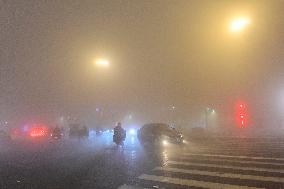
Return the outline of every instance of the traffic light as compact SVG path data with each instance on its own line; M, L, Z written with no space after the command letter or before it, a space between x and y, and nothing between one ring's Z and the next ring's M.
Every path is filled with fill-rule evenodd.
M237 125L240 125L238 126L243 127L247 125L247 105L243 103L237 103L236 108L236 117Z

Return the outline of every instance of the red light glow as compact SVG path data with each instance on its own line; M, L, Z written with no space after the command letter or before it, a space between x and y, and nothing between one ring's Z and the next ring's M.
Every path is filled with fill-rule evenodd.
M247 105L244 105L246 104L242 102L238 102L237 104L236 102L235 114L237 125L241 127L245 127L246 126L248 122L248 118Z
M19 129L18 128L14 128L13 130L12 128L12 134L16 135L20 135L21 133Z
M40 125L32 125L34 126L30 129L30 133L29 131L31 137L42 137L47 135L48 133L48 128L46 126Z

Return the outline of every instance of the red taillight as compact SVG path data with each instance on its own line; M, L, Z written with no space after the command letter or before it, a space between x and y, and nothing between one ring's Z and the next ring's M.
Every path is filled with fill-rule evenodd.
M32 127L30 131L30 136L33 137L39 137L46 136L47 134L47 128L45 127Z

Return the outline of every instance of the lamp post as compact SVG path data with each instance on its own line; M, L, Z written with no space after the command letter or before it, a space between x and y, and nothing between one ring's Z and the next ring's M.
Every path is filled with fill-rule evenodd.
M208 128L208 115L214 114L215 112L215 110L211 108L207 107L205 110L205 128Z

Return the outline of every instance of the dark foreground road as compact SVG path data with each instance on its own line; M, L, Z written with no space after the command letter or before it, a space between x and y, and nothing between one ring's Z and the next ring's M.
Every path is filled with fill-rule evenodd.
M115 147L111 141L110 135L96 138L96 137L85 140L67 140L55 142L37 141L30 141L22 143L1 143L0 170L0 189L33 189L44 188L49 189L114 188L215 188L284 188L284 140L277 138L258 139L250 138L219 138L203 140L189 141L186 145L179 147L172 145L163 146L155 148L142 148L135 137L128 138L124 149Z
M116 147L112 142L112 137L110 133L102 136L81 140L43 141L37 140L31 141L7 143L2 141L0 145L1 150L0 159L0 189L37 189L41 188L46 189L69 189L92 188L116 188L124 183L129 183L142 173L152 169L158 165L162 165L164 161L159 151L145 151L139 144L136 137L129 137L126 142L124 149Z

